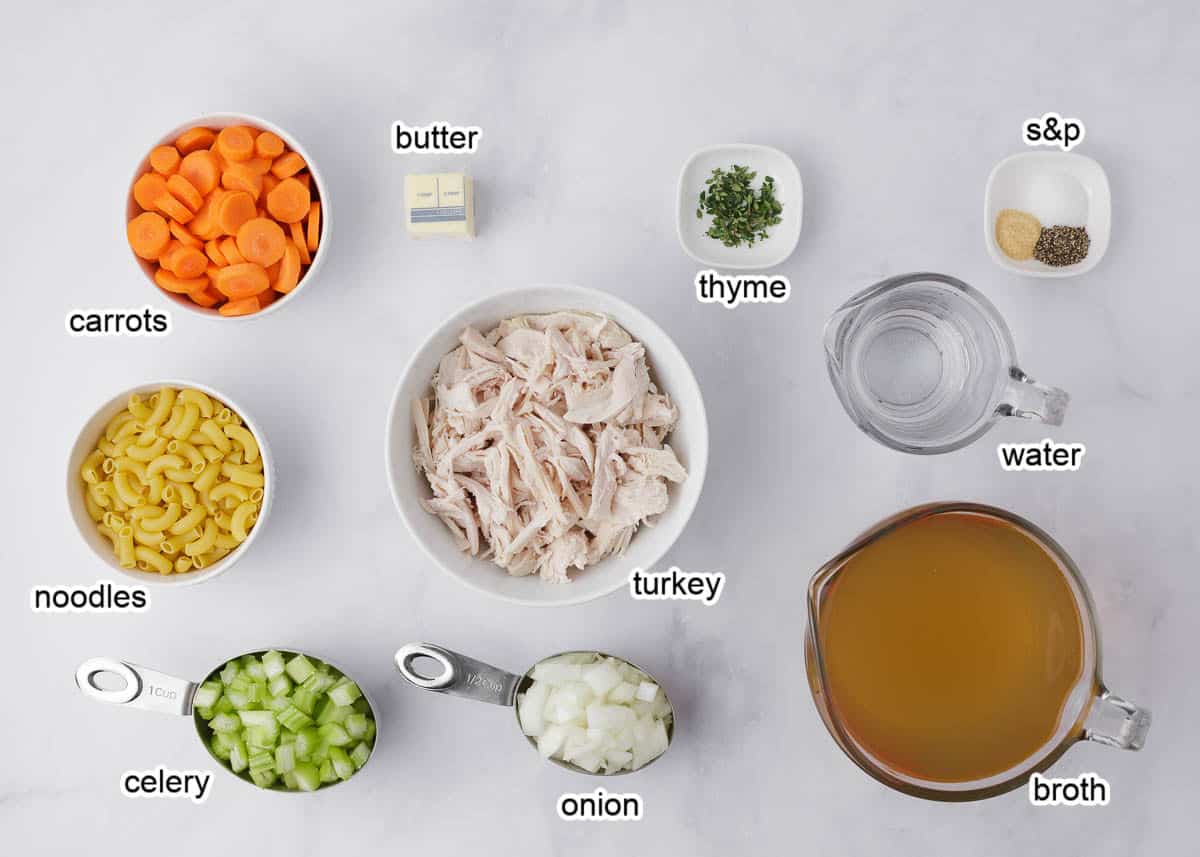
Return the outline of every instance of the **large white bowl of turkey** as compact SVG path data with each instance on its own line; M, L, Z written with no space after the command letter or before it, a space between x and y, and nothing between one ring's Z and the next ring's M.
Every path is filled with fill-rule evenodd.
M698 501L706 471L709 433L702 395L686 359L664 331L636 308L604 292L572 286L540 285L502 292L469 305L445 320L419 348L404 371L390 407L385 444L386 467L394 502L413 536L436 565L470 588L509 602L532 606L562 606L589 601L621 589L634 568L653 570L682 533ZM570 405L552 390L569 385L549 377L570 370L565 354L585 373L597 371L599 353L610 358L582 397L577 383ZM543 347L549 352L543 380L530 384L530 355ZM596 342L590 363L578 353L581 342ZM611 417L610 396L621 400L621 415ZM635 400L623 405L632 383ZM534 459L544 465L535 472L529 468ZM593 488L604 502L593 505ZM530 331L507 338L515 328ZM604 421L587 425L593 415Z

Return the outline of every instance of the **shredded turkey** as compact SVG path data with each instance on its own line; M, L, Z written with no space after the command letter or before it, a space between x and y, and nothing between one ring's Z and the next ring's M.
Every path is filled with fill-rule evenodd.
M431 395L411 403L416 440L412 458L429 483L433 495L421 505L445 524L462 550L486 558L515 576L536 575L551 582L568 583L572 572L624 551L639 527L665 511L670 500L667 482L682 482L688 474L666 439L679 420L676 406L652 383L643 346L606 316L575 311L513 317L484 334L468 326L459 337L461 345L443 358L430 386Z

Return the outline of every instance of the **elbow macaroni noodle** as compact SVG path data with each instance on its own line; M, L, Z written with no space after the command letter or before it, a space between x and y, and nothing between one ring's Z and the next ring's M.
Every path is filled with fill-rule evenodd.
M164 387L144 400L137 394L131 395L126 409L110 420L92 452L85 457L80 470L85 508L102 536L109 540L122 568L177 575L210 567L245 542L261 511L265 487L265 475L259 445L239 415L200 390Z

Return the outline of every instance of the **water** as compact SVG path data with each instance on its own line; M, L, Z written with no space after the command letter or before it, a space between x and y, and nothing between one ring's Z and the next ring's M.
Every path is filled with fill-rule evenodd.
M835 317L836 331L830 347L830 372L846 407L861 426L887 443L912 451L932 451L965 443L984 430L996 412L1012 360L1007 334L991 306L952 284L922 279L881 289L853 301L841 317Z

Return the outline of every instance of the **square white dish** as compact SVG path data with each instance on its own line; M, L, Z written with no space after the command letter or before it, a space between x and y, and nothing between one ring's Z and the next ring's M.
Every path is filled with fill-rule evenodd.
M1107 250L1111 232L1111 193L1106 173L1098 162L1083 155L1050 151L1032 151L1009 156L998 163L989 177L985 193L984 232L988 252L999 266L1015 273L1033 277L1063 278L1082 274L1097 266ZM1038 218L1044 227L1070 225L1086 227L1090 240L1089 252L1084 260L1072 266L1053 267L1034 259L1020 261L1009 258L1000 248L995 238L995 220L1000 211L1007 208L1024 211ZM1075 182L1082 190L1084 210L1075 222L1064 223L1056 214L1072 206L1065 198Z
M700 264L722 271L746 271L767 269L782 264L794 251L801 232L803 209L803 188L799 170L790 157L778 149L757 144L731 143L705 147L692 154L681 169L677 191L677 233L684 251ZM708 214L697 219L698 198L714 168L727 169L734 165L744 165L756 172L755 187L759 187L766 176L774 177L777 197L783 206L780 223L770 228L768 237L752 246L728 247L704 234L712 223Z

